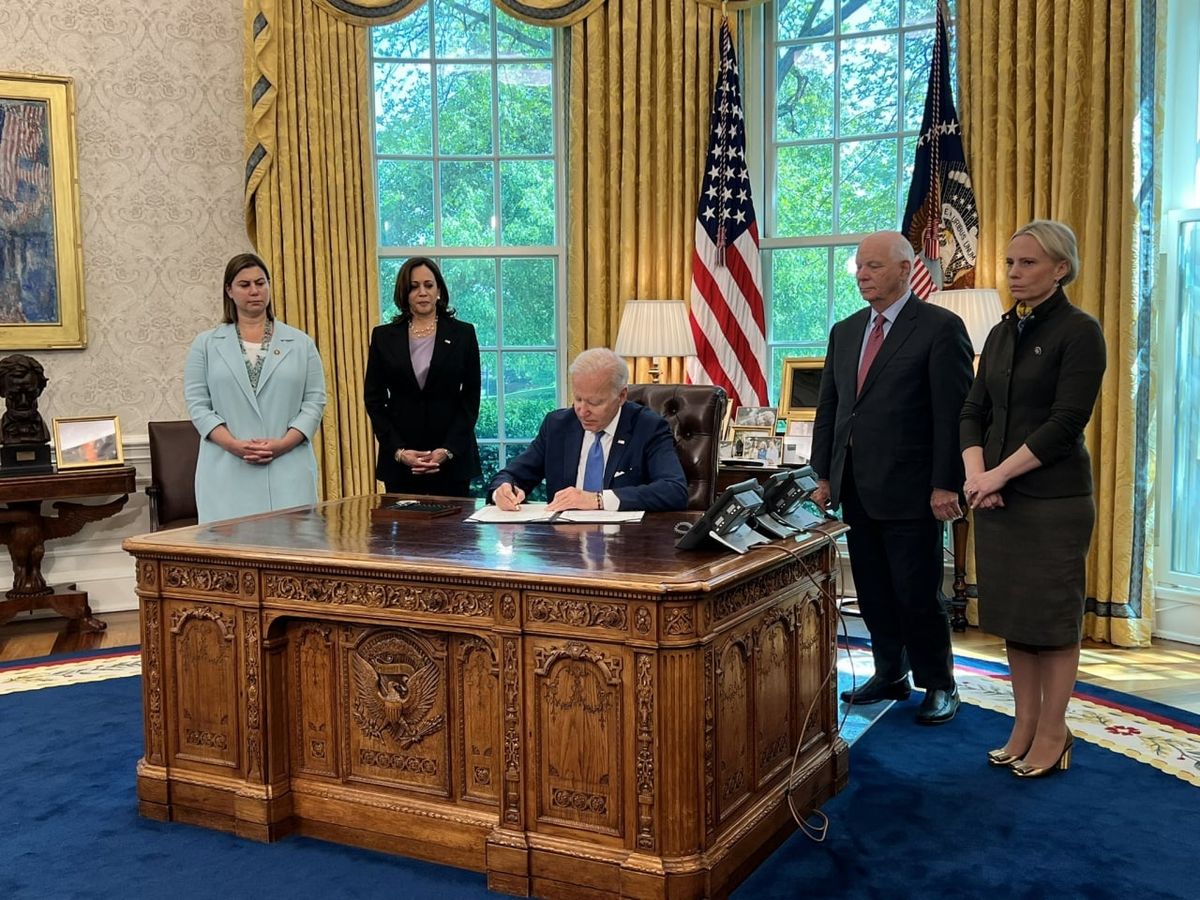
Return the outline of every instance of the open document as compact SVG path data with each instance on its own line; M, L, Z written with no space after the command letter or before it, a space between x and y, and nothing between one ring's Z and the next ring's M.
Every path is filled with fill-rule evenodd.
M643 511L567 510L556 512L547 512L546 503L523 502L516 511L505 511L494 505L486 505L464 520L469 522L488 523L625 523L640 522L644 515Z

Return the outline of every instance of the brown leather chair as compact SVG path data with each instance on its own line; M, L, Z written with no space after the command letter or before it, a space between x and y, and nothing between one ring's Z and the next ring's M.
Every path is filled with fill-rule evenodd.
M720 432L728 397L723 388L707 385L658 384L630 384L628 399L654 410L668 421L674 434L677 450L688 484L688 510L706 510L715 500Z
M150 501L151 531L197 524L197 516L194 484L200 441L200 436L191 420L148 422L151 482L145 489Z

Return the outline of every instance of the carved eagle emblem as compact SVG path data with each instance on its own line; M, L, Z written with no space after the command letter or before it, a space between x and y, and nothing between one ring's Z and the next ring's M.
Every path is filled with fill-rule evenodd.
M364 658L360 651L350 655L353 699L352 710L355 721L366 736L380 740L387 734L405 750L442 727L444 719L441 715L429 718L439 695L441 674L435 660L415 658L415 654L382 651Z

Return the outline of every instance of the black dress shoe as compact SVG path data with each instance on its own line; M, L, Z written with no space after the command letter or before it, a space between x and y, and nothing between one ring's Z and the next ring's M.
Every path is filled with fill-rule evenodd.
M841 692L841 700L852 705L858 705L874 703L883 700L905 700L910 696L911 690L906 675L897 681L887 681L876 676L872 676L858 688Z
M942 724L953 719L959 707L960 701L956 686L949 689L928 689L916 715L916 721L921 724L930 725Z

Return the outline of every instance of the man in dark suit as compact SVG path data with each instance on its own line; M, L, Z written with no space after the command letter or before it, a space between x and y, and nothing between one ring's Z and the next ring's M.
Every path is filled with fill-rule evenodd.
M515 510L536 485L545 479L550 511L579 509L636 510L685 510L688 488L668 422L654 412L627 400L628 369L623 359L608 348L595 348L582 352L569 367L574 408L555 410L546 416L533 443L494 477L487 494L500 509Z
M872 639L875 673L865 684L841 696L851 704L909 697L908 672L926 693L916 718L921 724L939 724L952 719L960 703L954 680L948 617L939 595L943 572L942 523L961 516L959 494L965 476L957 449L958 417L972 379L973 351L963 321L951 312L920 300L908 288L915 254L905 237L897 232L877 232L859 245L856 258L858 288L868 307L836 324L831 331L818 399L811 462L820 480L814 500L841 506L849 530L847 540L859 606Z

